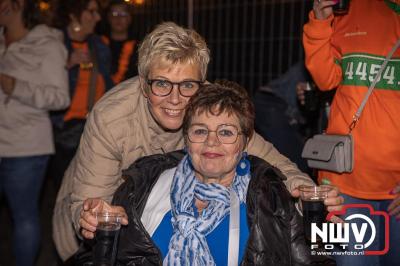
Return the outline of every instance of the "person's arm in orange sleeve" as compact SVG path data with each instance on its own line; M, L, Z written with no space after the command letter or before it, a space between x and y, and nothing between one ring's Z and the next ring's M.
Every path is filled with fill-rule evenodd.
M331 6L335 2L321 0L321 2L315 0L313 9L309 14L309 22L303 26L303 43L305 51L305 64L318 88L322 90L329 90L337 87L340 83L342 79L342 71L340 65L336 62L342 59L340 55L331 44L331 37L333 33L332 23L334 18Z

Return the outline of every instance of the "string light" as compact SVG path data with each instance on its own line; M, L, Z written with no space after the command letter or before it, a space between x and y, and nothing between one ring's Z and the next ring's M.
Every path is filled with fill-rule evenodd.
M40 1L39 4L39 9L42 11L46 11L50 9L50 5L49 3L44 1Z
M130 2L131 4L142 5L144 2L144 0L125 0L123 1Z
M140 5L144 4L144 0L124 0L125 2L131 5Z

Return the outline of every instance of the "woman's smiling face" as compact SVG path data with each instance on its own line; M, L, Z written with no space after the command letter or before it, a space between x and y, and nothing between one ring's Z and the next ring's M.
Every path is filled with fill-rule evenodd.
M145 97L148 98L150 111L153 117L162 128L166 130L177 130L181 128L185 112L185 108L190 98L181 95L177 85L174 85L170 94L166 96L158 96L152 93L150 87L147 83L147 81L142 79L142 84L147 87L144 91ZM178 63L176 64L155 64L150 70L147 80L153 80L155 79L168 81L174 83L179 83L185 81L200 81L201 78L199 66L188 63Z
M241 157L241 154L244 149L245 143L243 135L242 136L239 120L235 114L229 115L226 111L218 115L214 115L209 112L204 112L201 114L195 114L192 119L191 123L191 127L196 126L200 126L208 129L208 136L203 143L193 143L187 138L188 151L191 157L194 168L196 173L196 177L205 182L218 182L221 180L231 180L235 175L236 167ZM224 136L230 135L228 131L224 131L225 125L232 126L237 129L238 134L235 142L227 144L221 142L217 135ZM219 133L215 132L219 128Z

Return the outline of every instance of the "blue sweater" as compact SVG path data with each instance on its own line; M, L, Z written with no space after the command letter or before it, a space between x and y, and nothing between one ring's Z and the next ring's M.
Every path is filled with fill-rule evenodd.
M221 222L214 231L207 235L206 238L209 248L216 264L217 265L227 265L228 261L229 226L230 215L228 214ZM152 239L160 250L163 258L167 255L169 242L173 234L173 228L171 222L172 214L170 210L164 217L160 224L152 236ZM240 206L240 215L239 260L238 264L242 259L245 249L249 233L246 214L246 206L243 202Z

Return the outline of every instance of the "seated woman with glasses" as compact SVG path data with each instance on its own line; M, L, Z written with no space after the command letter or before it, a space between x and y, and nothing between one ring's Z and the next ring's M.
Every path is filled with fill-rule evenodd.
M328 258L319 256L310 256L310 249L305 242L301 224L301 220L290 195L282 181L281 173L265 161L254 156L247 156L246 152L248 141L254 133L254 107L245 90L235 83L225 82L218 84L204 85L189 101L183 121L183 133L186 146L186 154L180 151L144 157L132 164L123 174L126 180L114 194L113 206L104 203L97 211L115 210L116 204L128 225L121 228L116 265L239 265L305 265L316 264L327 265L331 262ZM171 84L152 80L153 90L159 89L161 94L169 93ZM179 84L181 91L189 90L197 82L188 81ZM81 224L86 230L94 232L96 224Z

